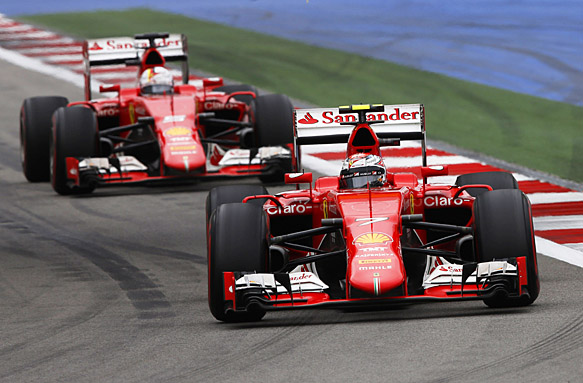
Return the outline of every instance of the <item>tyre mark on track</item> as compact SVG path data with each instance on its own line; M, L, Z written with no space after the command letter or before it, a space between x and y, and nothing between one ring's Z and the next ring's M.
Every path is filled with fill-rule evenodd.
M309 326L314 317L318 316L318 311L308 311L301 314L291 322L287 321L279 325L275 323L270 323L266 320L255 323L229 324L218 324L221 326L230 327L232 331L243 331L247 332L253 329L260 330L266 326L276 327L282 327L273 335L261 335L266 337L249 347L242 350L230 353L221 358L217 358L211 363L193 369L176 376L172 376L170 380L184 380L196 376L197 380L204 381L218 380L222 373L244 368L246 366L252 366L267 362L271 360L277 360L280 356L291 352L297 348L297 342L289 341L285 340L292 338L298 340L309 338L313 339L325 332L318 325L318 333L314 333L313 327Z
M171 305L164 293L160 290L158 285L143 272L119 255L96 244L92 236L90 241L77 238L59 231L42 217L21 208L22 211L32 216L45 224L33 224L29 221L27 226L15 221L15 228L26 231L44 239L55 242L57 246L70 249L74 254L86 259L103 271L112 279L117 282L118 286L125 292L130 302L137 311L139 319L149 319L171 317L176 315L171 309Z
M583 314L570 321L557 331L528 347L522 351L509 355L503 356L491 362L476 367L466 371L434 380L428 381L431 383L443 383L455 381L466 381L469 376L476 376L475 373L479 373L481 378L501 376L507 376L508 372L533 366L545 361L551 360L578 349L583 348Z

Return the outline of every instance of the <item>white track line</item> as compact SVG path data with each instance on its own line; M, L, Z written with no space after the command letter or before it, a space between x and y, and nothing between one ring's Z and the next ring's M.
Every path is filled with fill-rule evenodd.
M581 252L566 246L561 245L541 237L536 236L536 248L537 252L554 258L563 261L583 268L583 257Z
M552 203L573 202L583 202L583 192L553 192L545 193L539 192L541 193L532 193L528 195L528 196L532 204Z
M579 229L583 229L583 215L564 215L560 216L553 216L533 217L534 229L539 231L552 230L560 230Z

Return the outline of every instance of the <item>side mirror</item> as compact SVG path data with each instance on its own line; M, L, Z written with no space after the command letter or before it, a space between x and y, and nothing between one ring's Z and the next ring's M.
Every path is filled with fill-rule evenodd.
M286 173L285 176L285 183L288 184L294 184L309 183L311 186L312 180L312 175L311 171L306 173Z
M99 89L100 93L111 92L117 92L119 93L121 88L119 84L114 84L116 85L108 86L100 85Z
M206 89L206 87L217 86L222 86L223 84L223 79L219 77L212 77L210 78L204 78L203 81L203 85Z
M440 165L441 166L432 166L422 167L421 170L423 178L434 176L437 176L448 175L448 165L444 166Z

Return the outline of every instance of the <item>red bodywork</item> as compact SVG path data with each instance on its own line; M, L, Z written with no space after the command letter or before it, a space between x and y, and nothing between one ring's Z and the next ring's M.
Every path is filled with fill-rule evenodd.
M437 228L441 225L458 225L460 232L472 232L472 209L475 198L466 191L467 186L431 185L424 182L427 176L447 175L447 167L434 168L420 167L423 178L419 180L414 172L388 174L386 184L382 187L343 190L339 188L339 177L321 177L311 186L311 174L286 176L286 183L310 183L310 188L279 193L266 201L263 207L268 216L272 242L285 247L286 243L278 243L278 237L296 231L307 230L333 224L333 219L338 219L337 230L324 235L314 235L308 246L324 251L346 248L337 263L342 265L345 256L345 269L335 270L344 289L342 295L334 295L331 291L258 294L251 298L249 293L244 295L234 294L237 279L243 275L236 272L225 272L224 297L230 310L244 310L255 304L266 310L282 308L364 306L416 301L483 299L494 291L495 284L485 279L454 283L453 272L461 273L464 266L443 261L439 254L458 254L468 249L456 250L456 241L437 243L427 249L429 255L435 254L424 272L428 274L435 270L452 273L451 283L426 287L422 290L410 291L411 269L407 269L405 253L410 249L437 239L429 237L428 230L417 230L409 222L427 223ZM369 124L356 124L348 139L347 156L358 151L379 155L382 144ZM516 294L520 295L527 284L526 257L516 257ZM290 262L313 256L318 253L288 247ZM302 271L317 271L322 279L322 267L316 262L302 266ZM359 146L354 137L367 133L374 142ZM471 185L475 187L492 188L486 185ZM245 202L255 197L248 197Z
M247 91L224 92L216 89L224 85L222 78L191 78L188 74L188 66L183 64L183 84L175 84L173 92L159 95L141 95L139 87L123 88L118 85L100 87L100 92L115 93L114 97L91 99L91 67L97 65L124 64L138 66L137 79L145 69L165 65L167 60L187 62L186 37L178 35L150 34L139 38L150 41L150 47L140 46L139 40L131 41L126 38L91 40L84 44L86 101L70 103L69 106L86 106L95 112L101 143L101 152L98 157L108 161L98 162L83 158L67 158L67 176L72 186L98 185L163 180L168 179L217 176L260 176L270 172L273 164L263 161L252 161L247 153L248 162L241 160L236 163L218 164L228 151L244 147L240 133L242 128L252 129L254 116L251 103L241 101L237 96L257 97L255 93ZM155 140L152 145L136 150L132 145L149 140ZM220 137L219 144L206 139L218 133ZM241 149L239 157L244 157L247 152ZM291 143L285 149L292 150ZM139 162L131 162L133 156ZM109 139L110 147L104 145ZM121 163L115 161L119 156Z

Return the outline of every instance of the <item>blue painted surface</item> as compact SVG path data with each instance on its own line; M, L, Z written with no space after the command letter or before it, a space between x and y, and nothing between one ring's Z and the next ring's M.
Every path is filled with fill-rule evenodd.
M463 79L560 101L583 105L583 0L451 0L445 1L423 0L365 0L359 1L337 0L199 0L192 1L104 0L97 2L29 0L0 5L0 12L9 16L14 15L102 9L121 9L141 6L172 12L275 35L316 45L349 51Z

